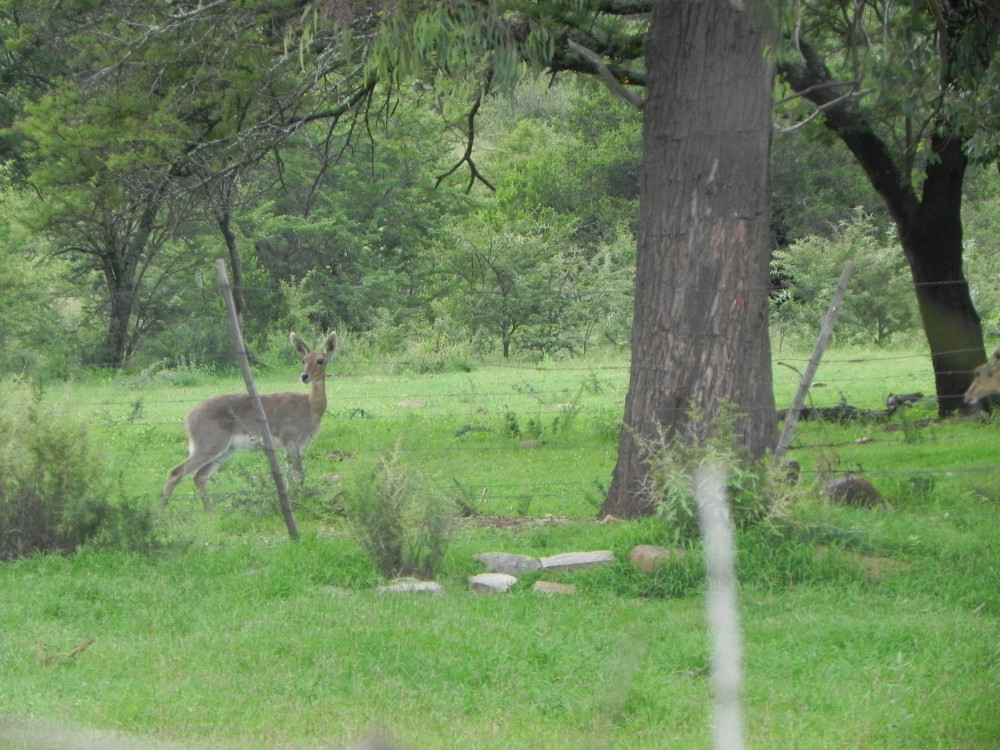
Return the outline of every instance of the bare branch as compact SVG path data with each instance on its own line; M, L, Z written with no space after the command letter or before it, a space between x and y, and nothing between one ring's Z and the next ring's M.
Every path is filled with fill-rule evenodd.
M611 72L601 57L596 53L571 39L567 39L567 46L592 64L610 91L638 109L643 109L643 100L638 96L624 87Z
M495 192L496 188L481 174L472 158L472 152L475 140L475 118L481 105L483 92L481 90L467 116L466 148L460 160L448 170L436 178L435 189L439 186L443 180L456 172L463 164L467 164L470 170L470 180L465 192L469 194L477 179L490 190ZM488 89L488 83L484 90Z
M794 125L785 127L774 124L775 131L782 134L791 133L805 126L817 118L827 110L834 108L846 100L853 99L859 100L865 96L874 92L874 89L868 89L861 91L851 91L823 104L817 105L814 111L807 117ZM804 98L807 96L806 91L781 100L774 106L778 106L798 98ZM846 84L832 84L831 85L848 85Z

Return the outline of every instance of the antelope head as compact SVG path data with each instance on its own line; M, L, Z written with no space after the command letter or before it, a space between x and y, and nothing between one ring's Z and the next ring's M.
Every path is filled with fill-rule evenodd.
M1000 395L1000 349L998 349L989 361L975 369L973 381L964 395L964 399L967 404L974 404L983 399L993 395Z

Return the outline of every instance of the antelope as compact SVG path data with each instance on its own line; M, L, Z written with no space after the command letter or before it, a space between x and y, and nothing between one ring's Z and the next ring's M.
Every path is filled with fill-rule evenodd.
M185 426L189 441L189 458L170 470L168 480L160 498L159 513L163 512L176 485L193 472L193 481L199 491L206 513L214 512L205 486L211 477L231 455L240 450L253 450L261 445L262 431L248 393L212 397L192 409L186 417ZM287 455L293 480L298 483L303 482L302 451L318 432L327 404L325 388L326 366L338 343L337 335L331 332L323 343L323 353L313 353L295 333L291 333L289 340L302 357L304 369L300 379L311 387L310 393L274 393L260 396L268 426L275 441L283 446Z
M988 362L975 368L973 381L964 395L964 401L968 404L974 404L981 400L990 396L1000 394L1000 350L999 348Z

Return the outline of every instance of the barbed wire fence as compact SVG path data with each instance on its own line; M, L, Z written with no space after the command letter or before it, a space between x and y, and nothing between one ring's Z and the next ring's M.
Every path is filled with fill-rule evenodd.
M604 389L609 396L598 406L592 398L583 404L566 403L574 394L545 384L544 365L520 360L489 364L509 376L490 393L477 388L475 367L468 375L465 390L424 392L418 379L405 376L423 372L428 363L402 357L385 358L377 362L360 358L332 368L323 432L330 432L361 418L419 421L437 425L466 425L469 418L468 404L473 398L495 411L518 398L532 405L517 407L522 420L552 419L554 409L571 409L574 415L601 422L604 435L599 449L605 454L615 448L630 369L624 351L619 360L567 358L557 366L564 373L576 373L580 384ZM885 403L893 394L919 394L925 421L933 410L933 373L929 353L883 350L833 349L825 354L817 382L812 384L805 406L835 407L843 404L871 418L859 417L848 425L815 423L799 430L788 446L790 458L809 453L837 454L867 443L889 440L912 440L916 427L906 411L921 406L910 402L895 411ZM149 365L147 375L123 374L121 396L109 402L77 403L77 407L95 413L107 412L117 419L175 431L179 452L184 441L181 416L161 416L165 413L182 415L202 398L182 388L165 388L172 371L198 365L211 372L232 368L232 353L223 352L189 363L166 360ZM896 480L917 474L973 474L997 471L997 467L980 463L922 466L919 472L906 468L866 466L849 458L838 468L874 479ZM520 482L513 476L490 488L491 497L512 503L530 492L543 501L579 491L579 482L564 481L556 468L546 484ZM789 408L798 378L809 365L809 358L790 346L788 352L779 337L774 363L778 411ZM383 389L380 400L361 403L337 392L337 377L363 377L374 372L404 374L395 393ZM135 460L144 447L140 435L118 452L114 446L101 447L105 458L111 462L134 461L156 486L169 466L158 466L155 460ZM941 432L932 438L948 448L966 438L960 434ZM294 357L289 354L286 391L297 389ZM596 295L621 297L622 290L591 291L578 295L586 303ZM560 451L578 451L578 446L563 446L555 440L545 447L557 457ZM218 393L242 390L235 377L227 387L217 377ZM153 386L128 388L129 380L140 381L145 377ZM443 450L439 446L411 448L417 453ZM243 290L259 294L279 291L273 287ZM347 445L345 452L378 451L378 447L355 449ZM611 465L598 468L610 478ZM491 292L482 289L475 293L487 299ZM221 320L210 322L213 327L224 327ZM752 292L774 291L759 286Z
M502 420L507 403L519 402L513 409L522 423L550 421L571 409L577 422L600 426L602 435L594 441L594 455L600 454L602 463L594 467L595 478L601 471L610 478L630 366L622 361L569 361L556 366L566 382L575 380L581 384L578 390L547 384L547 366L519 363L483 365L483 369L502 373L485 386L477 386L477 367L453 380L461 387L442 391L429 385L437 376L416 371L406 360L385 361L376 369L350 364L330 376L327 389L328 407L321 434L327 433L326 443L338 443L340 433L375 429L380 421L455 434L454 451L466 450L459 432L476 420ZM789 457L844 455L837 470L896 483L914 477L990 474L1000 466L973 461L966 465L952 461L968 438L962 430L934 430L936 407L929 354L919 353L836 351L828 351L806 402L807 407L834 407L845 403L867 415L841 422L816 420L801 424L789 446ZM122 387L114 398L88 401L87 389L73 395L75 410L92 415L92 420L118 421L120 435L135 434L121 443L98 446L101 457L113 465L130 463L149 475L149 486L158 487L185 450L183 414L210 394L242 391L238 376L207 375L201 387L178 387L169 383L173 373L166 367L147 384ZM578 454L580 443L551 440L544 446L554 468L544 483L509 476L489 487L490 498L501 504L515 504L530 493L540 504L580 492L580 478L561 476L559 454ZM868 464L856 456L860 446L890 442L902 445L933 440L950 459L948 464L927 461L918 469ZM776 373L787 371L776 384L778 411L789 407L799 374L808 363L808 355L780 354L773 359ZM176 435L176 456L144 458L144 427ZM378 395L358 403L355 388L338 390L338 378L380 381ZM285 385L277 372L268 372L267 389L298 390L298 370L290 354ZM447 444L414 445L408 449L418 464L451 450ZM360 459L372 458L388 447L370 444L363 446L341 445L338 449ZM885 402L893 394L923 392L918 402L892 411ZM586 386L600 392L578 403L569 403ZM805 469L803 481L815 481L817 469Z

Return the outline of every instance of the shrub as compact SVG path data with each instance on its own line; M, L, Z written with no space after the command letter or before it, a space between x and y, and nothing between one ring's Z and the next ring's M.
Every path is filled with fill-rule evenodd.
M710 463L720 464L728 468L727 492L732 520L739 531L761 524L776 524L786 517L799 490L789 479L787 471L774 466L768 457L751 464L738 449L734 431L735 411L728 405L723 405L715 419L711 420L694 409L689 412L688 427L684 435L659 432L653 439L639 439L639 448L649 469L650 489L658 517L666 524L668 537L675 543L684 544L695 540L699 534L698 509L693 487L693 478L699 466Z
M41 552L71 553L83 545L146 550L155 543L151 509L122 504L114 505L108 499L107 472L93 452L86 427L33 406L20 413L6 410L0 414L0 560L9 560Z
M399 463L400 457L398 450L382 458L369 477L360 480L356 492L347 494L345 505L348 517L366 554L386 577L412 575L433 580L441 566L450 538L450 524L451 514L447 512L450 501L443 497L431 495L423 497L415 490L413 476L405 472Z
M807 333L811 337L817 336L843 267L849 259L856 263L847 292L838 314L835 337L841 342L884 347L903 336L919 331L919 322L912 280L894 233L883 229L871 216L857 209L852 220L841 223L833 237L806 237L790 247L775 251L772 263L772 277L784 279L785 288L772 295L772 323L779 333L796 339Z

